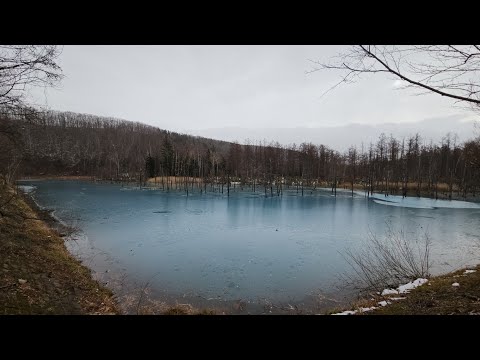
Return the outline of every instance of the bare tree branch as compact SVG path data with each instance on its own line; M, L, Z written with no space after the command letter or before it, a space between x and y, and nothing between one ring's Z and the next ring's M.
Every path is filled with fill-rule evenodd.
M26 93L26 86L55 86L61 80L63 76L60 68L56 61L62 50L58 46L50 45L0 45L0 105L11 107L22 107L27 104Z
M348 51L333 58L333 62L327 63L313 60L314 68L309 73L321 70L337 70L345 72L340 82L326 92L328 92L342 83L354 81L362 74L377 73L388 73L408 83L408 87L423 89L430 93L434 93L473 105L478 109L480 105L480 45L458 46L454 45L436 46L390 46L359 45L350 47Z

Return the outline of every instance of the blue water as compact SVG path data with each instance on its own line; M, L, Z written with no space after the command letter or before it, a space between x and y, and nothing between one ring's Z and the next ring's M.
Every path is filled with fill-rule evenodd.
M347 248L355 248L365 242L369 232L383 236L388 223L414 236L427 230L433 242L434 273L449 271L457 267L480 262L480 208L479 204L456 202L449 209L447 200L433 207L430 199L410 199L404 207L400 200L392 197L367 200L360 192L352 198L349 192L340 192L334 198L329 191L306 192L304 197L294 191L286 191L282 197L265 197L264 193L232 192L230 197L217 193L201 194L145 189L108 184L74 181L24 181L40 206L54 210L54 215L64 222L81 230L69 244L70 249L98 274L123 273L123 279L134 279L137 284L148 283L153 292L177 298L183 296L229 301L239 299L253 302L259 299L267 299L272 302L296 302L314 294L338 295L339 275L351 270L341 253Z

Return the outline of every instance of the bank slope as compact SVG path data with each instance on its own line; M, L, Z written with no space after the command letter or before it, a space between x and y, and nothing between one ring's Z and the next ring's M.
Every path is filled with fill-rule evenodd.
M37 209L33 210L20 195L15 195L11 188L0 184L0 314L116 314L120 312L113 298L113 294L92 278L90 270L84 266L68 252L59 233L53 230L43 221L46 215Z

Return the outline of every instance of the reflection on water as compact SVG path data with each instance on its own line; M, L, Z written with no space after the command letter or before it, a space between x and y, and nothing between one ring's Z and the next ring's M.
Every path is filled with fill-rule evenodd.
M462 209L461 202L454 202L452 208L429 199L399 199L395 197L367 199L361 194L339 193L335 199L328 191L305 192L305 196L297 196L296 192L284 192L284 197L267 198L247 192L232 192L229 198L216 194L189 194L127 188L116 185L69 181L30 181L24 183L33 194L40 205L54 209L56 216L68 222L74 222L82 231L69 245L70 250L107 281L113 281L113 274L123 274L121 279L134 279L138 285L148 283L153 292L163 296L196 296L203 299L239 300L250 302L263 299L273 302L295 303L314 293L332 297L338 296L338 274L350 270L341 254L344 249L359 246L367 237L369 231L383 236L388 222L414 236L427 230L433 240L434 272L449 271L456 267L478 262L480 205L467 203ZM387 206L384 200L391 201Z

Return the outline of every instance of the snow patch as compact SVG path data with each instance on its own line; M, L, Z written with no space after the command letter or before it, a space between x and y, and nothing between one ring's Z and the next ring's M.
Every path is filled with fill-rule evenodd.
M362 313L371 311L377 309L377 307L371 306L373 307L362 308L364 307L358 309L360 310L347 310L339 313L331 314L334 315L353 315L357 313Z
M359 308L359 310L347 310L339 313L335 313L331 315L353 315L359 313L363 313L375 310L378 307L373 306L372 307L368 307L364 308L364 307ZM382 306L384 306L383 304Z
M384 289L381 294L382 296L394 294L398 294L398 291L393 289Z
M401 294L404 293L408 293L412 290L428 282L428 280L426 279L419 278L412 282L410 282L404 285L399 286L397 290L399 291L397 292Z
M360 308L360 309L359 311L363 313L364 312L366 312L371 311L376 309L378 307L371 307L367 308Z
M344 311L340 313L331 314L334 315L353 315L357 313L357 311L356 310L350 311L352 310L346 310L348 311Z
M426 279L419 278L414 281L400 286L395 290L396 289L384 289L381 294L382 296L394 294L401 294L410 292L410 290L415 289L415 288L424 284L429 281Z
M454 287L459 287L460 285L460 284L456 282L451 285Z
M384 289L381 294L382 296L394 294L403 294L408 293L412 290L428 282L428 279L419 278L411 282L400 286L396 289ZM331 315L352 315L358 312L362 313L370 311L377 309L377 307L373 306L368 308L361 308L357 311L358 310L349 310L337 313ZM380 301L378 304L383 307L391 303L390 301ZM388 300L401 300L405 299L405 297L393 297Z
M475 270L465 270L464 274L476 273L475 272L477 271Z

